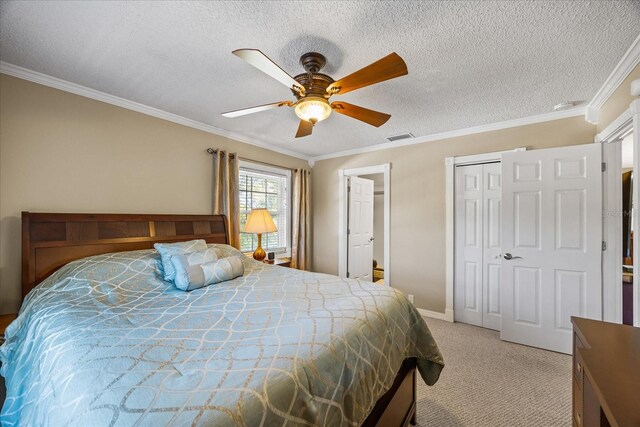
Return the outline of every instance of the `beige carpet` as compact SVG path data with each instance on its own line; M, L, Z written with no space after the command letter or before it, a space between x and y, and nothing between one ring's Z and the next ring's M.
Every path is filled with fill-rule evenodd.
M418 380L417 422L418 426L440 426L447 427L470 426L545 426L571 426L571 356L500 341L498 332L459 323L452 323L430 319L426 320L443 354L446 365L438 382L432 387L426 386L422 380Z

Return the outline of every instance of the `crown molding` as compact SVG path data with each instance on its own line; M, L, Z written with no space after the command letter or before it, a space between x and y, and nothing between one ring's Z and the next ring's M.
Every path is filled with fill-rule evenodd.
M599 111L604 104L626 78L640 62L640 34L626 52L602 86L598 91L591 101L587 104L585 114L585 120L590 123L595 124L598 122Z
M307 161L311 168L317 161L381 150L435 141L527 125L585 115L585 108L581 107L484 125L439 133L411 139L385 143L317 156L309 156L290 150L278 147L266 142L248 138L243 135L200 122L139 103L115 96L67 81L8 63L0 61L0 73L5 74L92 99L196 129L276 152Z
M224 137L300 159L310 161L310 157L294 151L272 145L266 142L248 138L240 134L226 130L152 107L109 94L28 69L5 62L0 60L0 73L8 75L78 95L165 120L212 134Z
M595 136L594 141L596 143L607 143L614 142L622 139L629 130L629 125L632 123L633 113L630 108L626 110L608 126L602 131Z
M585 113L585 107L577 107L575 108L533 116L494 123L490 124L433 134L415 138L385 143L349 150L313 157L313 162L334 158L406 146L470 135L534 124L574 117L583 116Z

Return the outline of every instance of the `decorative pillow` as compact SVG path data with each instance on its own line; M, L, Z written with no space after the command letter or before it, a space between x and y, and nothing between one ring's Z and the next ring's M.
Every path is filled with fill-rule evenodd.
M224 258L201 264L190 264L188 254L171 255L171 262L176 273L174 282L177 288L182 290L189 291L213 284L233 279L244 274L244 266L240 257L235 256Z
M160 272L162 274L165 281L173 281L175 276L175 271L171 263L170 256L178 254L184 254L194 252L205 252L208 248L205 240L192 240L190 241L171 243L158 243L154 244L154 248L158 251L161 257L161 262L162 268Z
M185 264L188 267L215 261L219 259L216 248L209 247L206 251L196 252L192 252L183 254L171 255L170 258L171 265L174 271L174 277L173 282L179 282L184 283L188 281L186 274L186 270L180 271L175 268L173 257L182 257L181 263ZM181 273L183 277L178 277Z
M244 258L245 255L240 251L234 247L230 245L224 244L208 244L207 246L210 248L215 248L218 254L218 258L224 258L232 256L238 256Z

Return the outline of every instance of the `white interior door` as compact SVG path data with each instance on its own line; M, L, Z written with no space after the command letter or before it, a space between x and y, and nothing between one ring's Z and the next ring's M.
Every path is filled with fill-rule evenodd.
M348 243L348 260L347 277L372 281L373 259L373 211L374 181L357 177L350 177L349 184Z
M500 330L500 310L501 255L501 163L493 163L483 165L483 251L483 289L482 296L483 300L482 321L482 327Z
M455 168L455 253L454 300L454 315L456 321L482 326L483 315L482 310L483 244L483 226L482 222L483 214L483 164L478 165L460 166Z
M602 174L601 169L601 147L597 143L550 149L507 153L502 155L502 238L501 339L565 353L572 352L572 328L570 316L577 316L601 319Z
M489 163L456 167L455 178L455 246L454 305L455 320L496 330L500 330L500 249L501 232L500 219L501 215L500 202L501 194L500 173L500 163Z

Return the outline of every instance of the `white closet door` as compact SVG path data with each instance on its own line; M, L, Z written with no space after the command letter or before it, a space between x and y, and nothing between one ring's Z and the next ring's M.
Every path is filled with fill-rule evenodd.
M600 144L585 144L567 147L523 152L505 153L502 157L503 184L502 193L502 245L504 256L502 267L502 287L501 339L566 353L572 352L572 331L571 316L601 319L601 290L602 192L601 151Z
M483 294L482 326L489 329L500 330L500 303L501 261L501 164L497 163L483 164L483 247Z
M456 321L482 326L483 320L482 302L483 256L483 219L483 165L472 165L468 166L455 167L455 247L454 312Z

